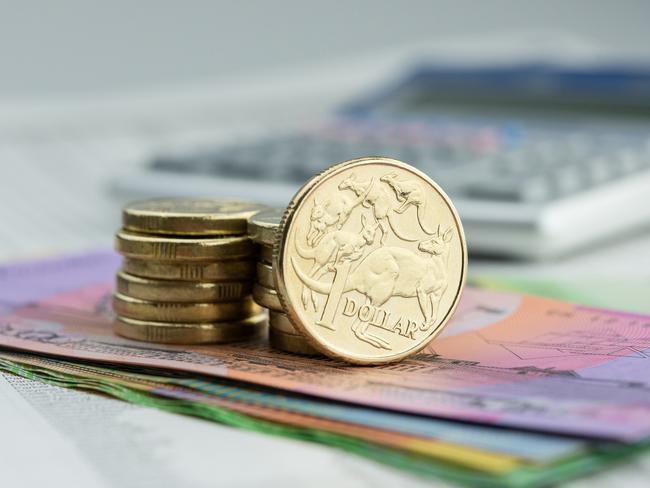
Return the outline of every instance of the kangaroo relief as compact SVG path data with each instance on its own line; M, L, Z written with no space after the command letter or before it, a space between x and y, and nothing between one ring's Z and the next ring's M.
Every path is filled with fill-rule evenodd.
M380 180L386 183L393 189L396 199L402 204L393 210L399 214L403 214L411 206L416 207L416 216L421 229L427 234L432 235L433 233L425 226L424 221L426 221L426 199L424 190L421 184L412 180L399 180L398 175L394 172L383 175Z
M437 318L439 302L447 288L446 269L450 243L453 235L451 227L441 235L439 225L433 238L419 241L417 248L421 254L397 247L388 247L383 244L392 230L399 240L411 241L396 233L389 220L390 212L403 213L411 204L419 210L426 206L426 197L420 184L410 181L402 181L392 172L379 177L379 183L372 179L360 182L353 172L340 182L337 187L340 191L350 190L357 196L356 205L349 203L345 208L344 220L339 213L326 213L329 204L323 205L314 200L310 217L313 225L315 221L326 222L325 216L331 217L318 239L314 239L312 233L308 234L303 245L301 238L294 241L298 256L314 261L308 273L303 271L292 262L295 271L303 284L301 299L304 310L311 309L318 314L321 310L316 294L331 295L333 286L323 284L318 280L336 272L342 262L361 261L348 275L342 288L342 295L353 290L365 296L366 306L376 309L393 297L413 298L417 300L423 321L419 323L411 320L402 328L410 337L418 330L426 330L434 325ZM378 348L391 350L390 343L370 331L371 321L357 316L351 326L351 330L358 339ZM359 204L372 211L361 215L362 230L359 234L342 229L354 207ZM380 247L364 254L365 249L373 244L378 229L381 229ZM344 310L347 314L356 309L356 302L348 300ZM320 320L317 324L332 329L333 325ZM329 202L346 200L330 198ZM418 223L424 229L418 212ZM395 196L391 195L388 186L394 190Z
M357 197L357 201L367 208L372 209L372 213L382 232L381 244L384 244L388 235L390 229L401 239L412 242L417 240L417 238L408 237L397 230L397 226L393 221L394 200L390 193L389 189L380 183L376 183L374 178L367 181L358 181L355 174L351 173L348 177L343 180L338 186L339 190L351 190Z
M416 298L424 320L418 325L415 321L410 323L408 333L413 334L418 326L422 330L430 329L436 322L439 302L448 286L447 275L447 263L449 252L449 245L453 236L452 229L447 229L443 235L438 234L432 238L419 242L418 249L429 256L418 255L412 251L397 247L381 247L369 253L347 277L343 293L354 290L365 296L367 305L375 308L380 307L393 297ZM355 320L351 328L359 339L381 348L390 349L389 343L368 332L370 321L362 322ZM313 291L327 294L331 293L331 285L318 282L298 268L294 261L293 266L301 281Z
M438 332L456 306L464 278L466 254L463 231L455 211L446 197L426 176L402 163L379 158L369 158L351 162L317 177L313 188L298 194L298 201L290 206L292 217L289 225L281 230L281 241L274 265L279 292L287 308L287 314L298 330L312 337L315 345L327 353L367 365L393 360L421 347ZM431 215L437 215L438 221L432 221ZM415 214L408 210L415 206Z
M377 222L372 222L366 215L361 214L362 230L359 235L352 232L343 230L336 230L325 234L314 247L305 247L297 240L295 244L296 250L301 257L314 261L308 276L318 279L322 278L325 274L335 271L338 264L346 260L355 261L362 257L363 248L374 242L378 226ZM302 295L302 303L305 308L311 306L314 311L318 311L315 291L305 286Z
M310 245L316 244L329 230L336 229L341 229L348 219L352 210L362 202L362 198L351 199L345 195L335 195L323 202L314 198L313 204L310 216L310 229L306 239Z

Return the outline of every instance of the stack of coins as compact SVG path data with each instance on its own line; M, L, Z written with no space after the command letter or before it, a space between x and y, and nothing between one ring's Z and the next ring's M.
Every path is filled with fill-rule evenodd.
M265 207L247 202L206 199L157 199L129 204L123 210L123 227L116 235L116 249L124 256L123 267L118 273L113 305L116 316L114 327L116 333L132 339L164 343L193 344L237 341L257 336L265 332L266 316L252 298L251 294L255 272L255 245L246 234L248 218Z
M269 209L257 213L250 218L248 224L248 233L252 240L259 244L258 261L256 267L256 281L253 287L253 296L256 303L269 310L269 341L272 347L287 352L306 355L318 355L319 353L310 345L302 334L296 330L285 313L278 297L274 281L272 266L273 248L276 237L276 233L283 215L283 210L277 209Z

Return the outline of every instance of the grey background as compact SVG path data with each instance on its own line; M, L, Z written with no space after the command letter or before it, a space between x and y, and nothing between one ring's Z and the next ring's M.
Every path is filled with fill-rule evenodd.
M50 1L0 1L0 96L20 99L37 95L91 94L216 79L238 74L275 71L296 65L334 59L352 54L378 53L383 49L429 40L507 32L537 32L550 36L560 33L570 33L625 54L647 53L650 43L650 2L646 1L433 1L429 0L397 1L362 0L339 2L287 0L263 1L196 1L126 0L112 1L70 0Z

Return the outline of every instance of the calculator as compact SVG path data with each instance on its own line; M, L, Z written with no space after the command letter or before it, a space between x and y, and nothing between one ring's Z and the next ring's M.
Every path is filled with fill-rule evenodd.
M364 156L390 157L412 164L440 184L453 200L463 221L470 254L529 259L543 259L563 255L647 228L650 223L650 71L636 67L602 66L575 69L543 63L496 67L421 66L396 83L357 97L328 118L291 133L269 134L200 150L158 155L148 163L147 177L138 179L142 195L204 193L252 199L274 206L285 206L299 187L311 177L334 163Z

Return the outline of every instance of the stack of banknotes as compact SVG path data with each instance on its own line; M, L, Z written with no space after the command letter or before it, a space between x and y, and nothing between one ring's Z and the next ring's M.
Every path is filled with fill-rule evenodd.
M52 384L111 395L122 400L202 418L246 429L321 443L423 476L439 478L470 486L545 486L601 469L641 453L650 445L650 316L575 305L554 299L467 287L452 321L439 337L420 353L397 364L369 367L353 367L322 357L299 356L270 348L266 338L241 343L183 346L140 342L115 335L112 330L111 298L120 258L108 251L0 268L0 369Z

